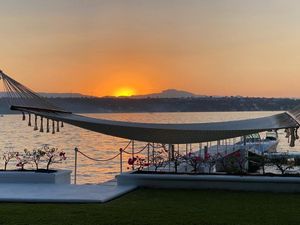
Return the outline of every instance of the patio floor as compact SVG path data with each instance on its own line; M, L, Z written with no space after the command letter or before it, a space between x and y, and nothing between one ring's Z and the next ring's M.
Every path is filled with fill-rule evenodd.
M28 184L4 183L0 184L0 202L32 202L36 203L39 202L52 203L103 203L119 197L127 193L136 189L136 186L130 185L126 185L118 186L116 181L110 181L105 183L97 185L68 185L46 184Z

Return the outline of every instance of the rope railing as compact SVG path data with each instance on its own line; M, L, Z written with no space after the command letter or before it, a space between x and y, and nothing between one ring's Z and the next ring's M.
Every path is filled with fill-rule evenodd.
M84 153L79 150L76 151L85 157L93 161L101 162L110 161L118 157L121 153L119 153L116 155L110 158L106 159L99 159L93 158Z
M132 153L133 152L127 152L126 150L130 145L130 144L134 142L130 141L129 142L124 148L120 148L119 151L119 153L112 157L105 159L99 159L92 157L85 153L81 151L77 148L75 148L75 163L74 180L74 184L78 183L77 182L77 167L78 153L90 160L98 162L105 162L113 160L117 158L118 157L120 157L120 173L122 173L123 169L123 153L134 156ZM134 154L138 154L142 153L145 149L148 149L149 151L150 144L148 143L139 151L138 152L134 152Z
M144 146L140 151L136 152L134 152L134 154L139 154L145 150L149 145L150 147L150 144L148 144ZM133 153L130 152L128 152L123 149L122 148L122 152L123 152L130 155Z

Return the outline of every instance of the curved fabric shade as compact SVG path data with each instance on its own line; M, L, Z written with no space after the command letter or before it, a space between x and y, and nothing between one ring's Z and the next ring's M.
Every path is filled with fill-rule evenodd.
M175 144L196 143L219 140L237 137L264 131L281 129L293 127L297 127L300 125L287 113L283 113L272 116L254 119L235 121L211 123L173 124L169 124L137 123L107 120L92 118L69 113L57 112L52 112L41 109L30 109L30 108L14 106L13 109L16 110L23 111L66 123L86 129L104 134L127 139L148 142L171 144Z

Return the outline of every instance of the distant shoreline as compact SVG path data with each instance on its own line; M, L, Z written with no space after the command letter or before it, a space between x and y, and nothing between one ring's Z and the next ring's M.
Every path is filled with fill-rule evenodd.
M286 111L294 108L300 105L300 100L296 99L266 98L253 98L231 97L204 97L202 98L149 98L143 99L121 98L48 98L52 103L68 111L76 113L90 113L88 114L97 113L153 113L157 112L161 113L166 112L166 113L179 112L232 112L255 111ZM3 98L0 98L0 114L16 114L10 110L7 104L7 99Z

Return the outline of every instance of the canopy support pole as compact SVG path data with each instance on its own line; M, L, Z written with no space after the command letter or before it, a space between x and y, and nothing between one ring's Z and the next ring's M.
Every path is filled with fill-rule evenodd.
M148 143L147 150L147 158L148 168L148 172L150 168L150 143Z
M168 146L168 157L169 165L168 163L169 168L169 172L171 172L171 166L172 152L172 146L170 143Z
M242 137L244 138L244 150L242 155L243 159L244 161L245 159L245 162L244 167L246 168L244 168L247 172L248 170L248 163L249 165L248 160L248 152L247 147L246 136Z
M185 172L187 172L188 166L188 144L186 144L186 155L185 159L186 157L186 161L185 164L186 162L185 168Z
M154 164L155 150L155 148L154 144L155 144L153 141L152 146L152 163Z

